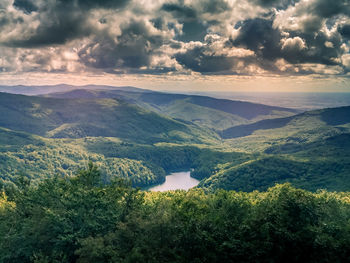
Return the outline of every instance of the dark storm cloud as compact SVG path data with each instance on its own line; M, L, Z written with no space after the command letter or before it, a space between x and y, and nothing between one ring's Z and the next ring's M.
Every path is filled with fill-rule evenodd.
M176 60L182 65L189 69L190 69L196 72L204 73L208 73L223 72L230 71L236 63L235 59L228 57L224 56L206 55L204 47L197 47L188 50L184 53L179 53L175 55Z
M19 9L26 13L30 13L38 10L38 8L35 4L34 1L28 0L15 0L13 4L14 7Z
M262 19L251 19L244 21L240 24L240 29L238 37L235 39L230 41L232 46L243 47L254 51L257 55L263 59L274 59L280 55L280 47L281 33L279 30L272 27L272 21L270 20Z
M57 2L64 4L63 5L71 6L75 8L91 9L96 8L119 8L124 6L130 1L128 0L61 0Z
M182 31L177 33L176 39L182 41L186 42L193 41L202 41L206 34L207 27L203 23L197 16L197 12L194 8L183 5L177 4L171 4L167 3L162 6L161 10L169 13L179 21L182 25Z
M53 8L62 8L60 7L68 8L64 11L69 12L73 9L87 9L85 10L96 8L119 8L125 6L130 0L58 0L51 3ZM30 0L15 0L13 4L15 8L17 8L25 12L30 13L34 11L41 11L36 3L40 1ZM44 10L45 9L49 6L45 6ZM50 4L49 2L46 4Z
M238 74L237 67L239 61L243 67L254 64L266 70L273 71L277 70L271 61L273 61L278 58L282 57L281 46L280 42L282 37L280 30L272 28L272 21L258 18L260 19L249 19L239 24L240 27L239 34L235 39L226 40L225 47L230 49L237 48L245 48L243 49L254 51L255 56L236 57L222 54L218 56L213 53L208 45L194 48L186 52L175 55L176 60L182 65L194 71L204 73L223 73L232 72L232 74Z
M350 15L350 9L349 0L331 0L333 1L327 0L317 0L319 1L315 1L315 4L310 6L308 11L318 15L321 17L326 18L331 18L331 17L339 14Z
M292 6L299 2L299 0L252 0L252 2L261 6L269 8L273 7L276 8L281 9L285 9L289 7L290 6Z
M15 8L20 10L27 14L34 12L38 12L39 21L39 25L34 32L32 32L27 36L20 36L16 39L9 40L6 44L7 46L20 47L26 47L30 48L37 47L60 44L63 44L70 40L87 36L93 31L88 25L87 19L89 15L87 11L97 8L106 8L104 9L115 8L117 9L125 6L129 0L59 0L51 3L43 4L42 3L37 6L33 0L15 0L13 4Z
M236 24L239 29L238 34L234 39L230 39L224 44L228 48L245 48L243 49L254 51L254 56L242 57L232 57L222 54L219 56L211 54L209 45L197 47L175 55L176 60L185 67L194 71L204 73L220 73L227 72L238 73L237 69L238 61L245 66L255 65L269 72L281 73L279 68L274 63L279 59L283 59L291 64L314 63L329 66L342 65L339 59L343 53L341 35L336 33L329 35L321 31L317 35L290 31L287 35L277 28L273 28L273 20L257 18L259 19L250 19ZM302 70L298 70L297 74L310 74L310 71ZM346 28L342 32L346 33Z
M291 32L291 36L298 36L305 40L305 45L306 47L298 52L284 53L284 57L289 61L293 63L318 63L326 65L335 65L339 64L335 59L339 57L342 53L341 46L342 42L340 36L336 34L332 36L327 36L324 32L319 32L316 36L309 34L309 35L296 32Z
M338 29L339 33L345 38L350 39L350 24L346 24L346 25L339 26Z
M228 4L226 1L220 0L214 0L210 1L204 2L203 1L202 10L203 13L218 14L229 11L233 10L232 9Z
M180 19L195 19L202 14L218 14L232 10L227 1L221 0L205 0L190 4L191 5L187 5L181 0L180 1L171 3L166 3L162 5L161 10L166 11L172 13L176 17Z
M219 23L214 17L207 19L202 18L203 15L212 15L214 16L232 10L226 1L220 0L211 0L209 1L202 1L197 4L192 5L188 6L183 3L183 1L179 1L178 3L165 3L161 8L162 11L167 12L177 19L182 25L182 30L181 34L177 34L176 39L182 41L186 42L195 41L203 41L205 36L208 32L208 28L212 25Z
M188 20L192 20L196 18L197 16L197 12L191 7L183 5L166 3L162 6L161 10L172 13L174 17L181 19Z
M341 38L336 34L328 37L324 32L319 32L317 35L290 31L288 38L284 37L279 29L273 28L272 24L273 24L272 20L260 19L254 19L242 22L239 33L236 39L230 41L233 46L243 47L254 51L258 58L262 60L274 60L278 58L284 58L289 62L294 64L301 63L318 63L328 65L336 65L335 59L341 55Z
M184 22L183 25L182 30L182 34L178 35L176 38L177 40L186 42L195 41L203 41L203 40L207 33L207 26L203 25L201 22L197 21L193 21L191 22Z
M85 17L81 14L78 13L74 14L61 12L63 13L56 14L56 13L49 17L47 17L48 21L39 25L34 33L25 38L13 39L4 44L8 45L6 46L31 48L52 45L63 44L70 40L79 38L85 36L89 35L91 31L84 25L85 21Z
M163 39L161 35L154 34L140 21L131 21L131 23L123 26L121 35L115 40L108 37L101 39L96 39L94 42L87 46L79 52L79 56L84 64L90 67L113 70L115 68L122 68L120 69L131 68L138 69L142 67L146 67L150 66L152 57L156 51L163 43Z

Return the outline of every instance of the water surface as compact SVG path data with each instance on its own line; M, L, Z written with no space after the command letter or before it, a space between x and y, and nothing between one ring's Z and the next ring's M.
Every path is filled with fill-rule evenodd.
M166 178L165 182L159 185L149 188L150 191L164 191L181 189L182 190L187 190L196 186L199 182L200 181L191 177L190 176L190 171L185 171L187 172L182 172L170 173L172 174L166 176Z

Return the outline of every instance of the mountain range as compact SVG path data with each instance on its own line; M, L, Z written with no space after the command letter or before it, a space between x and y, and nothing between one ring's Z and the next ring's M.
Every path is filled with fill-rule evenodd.
M57 175L68 175L88 160L93 160L102 166L107 180L112 176L119 176L129 178L135 186L146 186L163 181L166 173L176 170L195 168L191 175L200 180L199 186L209 190L220 188L248 191L257 190L264 190L278 182L290 182L296 186L311 190L326 188L332 190L349 190L350 163L348 141L350 134L350 107L331 108L304 112L298 110L233 100L219 99L203 96L165 93L129 87L96 86L92 85L80 87L65 85L43 87L16 86L0 88L8 92L33 94L37 96L30 96L6 93L0 93L0 133L0 163L3 183L12 182L14 174L25 174L34 180Z
M79 89L66 92L61 92L44 95L48 97L71 99L87 98L91 99L104 98L119 98L128 102L153 111L173 118L185 120L217 130L225 129L236 125L250 123L263 119L290 116L298 112L298 110L271 106L241 101L237 101L222 99L216 99L211 97L194 95L174 94L158 92L154 92L134 90L129 91L118 89L114 90L95 90Z

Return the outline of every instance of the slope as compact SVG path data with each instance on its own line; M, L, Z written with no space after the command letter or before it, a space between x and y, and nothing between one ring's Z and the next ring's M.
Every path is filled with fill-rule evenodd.
M117 137L134 141L146 143L165 142L188 142L199 143L205 141L215 140L216 136L213 132L207 131L196 126L172 119L144 109L119 99L60 99L36 97L0 93L0 109L2 113L0 117L0 127L8 128L14 130L27 132L46 137L57 138L79 138L90 136Z
M165 178L165 172L161 168L157 167L146 161L134 160L127 158L122 158L106 157L102 154L94 153L87 150L84 146L85 139L49 139L27 133L14 131L0 127L0 186L17 180L19 176L23 176L35 182L59 176L70 176L78 171L78 169L84 168L90 159L92 161L101 167L103 175L105 181L109 181L114 177L129 179L134 186L143 186L162 182ZM118 143L118 138L113 140Z
M284 118L279 118L259 121L255 123L245 125L241 125L229 128L222 131L222 137L226 139L244 137L260 131L265 130L280 128L287 130L293 129L294 130L298 129L303 130L308 130L320 127L343 125L343 124L350 123L350 106L348 107L330 108L306 112L297 115Z
M249 123L263 119L290 116L296 114L298 111L291 109L270 106L246 102L219 99L215 99L210 97L156 92L146 92L119 90L84 90L80 89L67 92L54 93L46 95L47 97L64 98L121 98L142 107L174 118L192 122L217 130L222 130L237 125Z
M211 177L202 182L200 186L210 189L222 188L249 191L256 189L263 190L277 183L290 182L295 186L314 191L321 188L340 191L349 191L350 185L350 107L340 107L307 112L296 116L280 119L261 121L254 124L237 127L230 129L231 137L236 137L226 141L236 150L243 150L251 152L261 152L255 159L239 165L230 163L220 166Z

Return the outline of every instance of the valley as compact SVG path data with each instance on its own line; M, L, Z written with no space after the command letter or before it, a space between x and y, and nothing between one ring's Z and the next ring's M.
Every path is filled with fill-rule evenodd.
M349 249L350 187L350 107L339 107L306 111L196 95L170 94L126 87L73 87L67 91L31 95L0 93L0 262L271 262L331 262L334 258L347 262ZM24 86L19 92L28 91Z
M304 112L293 109L269 106L247 102L226 100L194 95L170 94L126 87L98 87L90 85L85 87L70 87L71 90L33 96L5 93L0 93L0 105L2 114L0 118L0 154L1 180L2 184L8 184L14 181L16 176L24 175L35 182L57 176L70 176L90 160L100 167L107 182L116 177L124 178L130 181L133 186L144 187L164 182L166 174L183 169L195 169L190 175L200 181L198 187L213 191L217 189L248 191L265 190L277 183L291 182L293 186L313 191L320 189L343 191L349 190L350 159L348 143L350 134L350 107L331 108ZM23 87L17 92L23 92Z
M348 263L350 258L350 0L156 0L0 0L0 263L285 263Z

